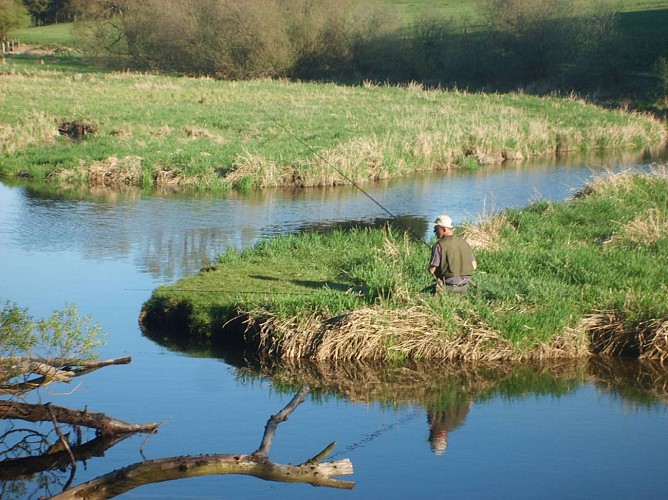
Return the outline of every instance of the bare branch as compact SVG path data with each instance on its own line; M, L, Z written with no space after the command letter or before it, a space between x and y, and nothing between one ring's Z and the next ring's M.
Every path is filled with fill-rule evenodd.
M353 466L349 459L345 459L333 462L320 463L331 451L336 443L332 443L313 458L299 465L280 464L269 461L268 455L278 423L284 422L304 399L309 390L309 386L304 386L278 414L271 416L267 423L260 448L252 454L224 454L174 457L156 460L146 460L112 472L66 491L54 497L59 500L84 498L97 499L108 499L122 494L141 485L207 475L239 474L252 476L271 481L300 483L344 489L352 489L355 482L333 479L338 476L353 474Z
M271 445L272 444L276 429L279 424L287 420L291 413L295 410L297 406L303 402L306 395L310 390L309 386L304 386L278 414L271 417L267 423L260 447L253 453L256 457L265 459L268 457Z
M7 381L22 375L37 374L42 376L20 383L0 385L0 392L17 395L26 393L55 381L70 382L72 378L86 374L103 367L112 365L127 364L131 362L131 356L101 361L49 358L14 357L0 358L0 381Z
M137 433L154 432L157 427L157 423L141 424L131 424L109 417L102 413L74 410L49 404L47 410L47 405L38 405L5 401L0 401L0 419L19 419L33 422L44 421L52 421L52 412L58 422L84 426L96 429L103 435L114 435L122 433Z
M300 465L308 465L316 463L319 463L325 458L329 455L334 448L337 442L332 442L324 449L316 455L302 464Z
M254 454L246 455L225 455L205 455L186 457L176 457L140 462L112 472L66 491L52 498L57 500L88 498L93 499L108 499L122 494L141 485L207 475L241 474L254 476L262 479L281 482L306 483L315 486L324 486L345 489L353 489L354 482L331 479L335 476L353 474L353 466L348 458L336 462L296 466L279 464L259 459Z

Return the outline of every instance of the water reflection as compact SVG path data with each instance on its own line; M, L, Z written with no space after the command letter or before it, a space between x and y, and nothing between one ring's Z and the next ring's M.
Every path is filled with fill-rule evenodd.
M440 456L447 450L449 433L463 427L472 405L500 398L509 401L541 396L557 398L572 394L582 386L592 384L598 392L623 401L627 407L637 409L663 408L668 402L668 372L659 364L629 360L594 357L584 360L564 362L501 364L418 363L414 362L397 365L380 364L362 361L341 363L304 360L271 364L252 363L238 353L229 352L222 354L228 363L236 365L239 379L250 381L268 377L280 391L291 391L303 384L309 385L317 396L322 399L335 398L357 403L378 403L389 407L419 406L426 411L427 442L432 453Z
M0 221L0 233L10 246L24 253L58 253L75 252L88 261L111 260L131 260L138 269L159 281L170 281L196 272L228 247L244 248L264 237L284 233L323 229L334 224L374 224L397 216L418 236L429 237L426 224L437 213L448 213L457 221L476 218L486 210L523 206L531 199L564 199L583 186L595 171L622 169L656 158L645 154L630 154L616 157L578 157L542 159L538 162L514 163L475 171L420 174L408 178L380 182L364 186L365 193L352 186L346 187L287 190L276 189L246 194L228 193L224 195L175 193L144 193L130 189L120 191L69 189L53 190L45 186L30 184L0 185L3 212Z

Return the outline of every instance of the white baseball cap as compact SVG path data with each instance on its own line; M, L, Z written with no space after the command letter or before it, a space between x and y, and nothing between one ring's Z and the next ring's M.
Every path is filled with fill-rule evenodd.
M440 226L446 228L453 228L453 222L451 218L449 216L445 215L441 215L434 221L433 225L436 226Z

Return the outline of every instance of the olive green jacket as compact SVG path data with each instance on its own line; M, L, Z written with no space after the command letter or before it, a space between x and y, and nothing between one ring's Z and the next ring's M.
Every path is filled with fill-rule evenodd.
M440 278L446 279L457 276L468 276L472 275L474 271L473 262L475 258L468 243L462 238L456 235L449 235L438 240L437 244L440 245L441 251L440 268L438 272Z

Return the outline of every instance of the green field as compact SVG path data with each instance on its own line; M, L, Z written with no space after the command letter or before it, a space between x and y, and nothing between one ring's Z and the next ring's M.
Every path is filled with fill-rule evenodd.
M73 35L73 23L60 23L50 25L35 27L24 28L17 31L16 36L21 43L41 46L42 47L74 47L76 44Z
M52 65L32 59L32 68L22 55L0 64L3 77L0 128L0 176L5 179L18 178L74 184L128 185L145 187L192 186L201 189L258 188L273 186L306 186L346 184L401 176L420 171L478 167L511 158L527 158L567 152L606 151L639 151L667 140L664 124L648 116L604 109L576 99L512 94L479 94L425 89L420 86L348 86L268 80L236 82L132 73L79 72L77 65L63 66L70 58L62 57ZM58 129L75 122L90 131L82 137L60 135Z
M575 97L539 97L518 92L494 93L434 90L417 83L385 85L366 80L347 85L290 82L276 79L233 81L105 70L88 65L75 51L7 54L0 63L2 93L0 104L0 176L73 185L137 186L145 188L188 186L206 190L246 189L263 187L333 185L377 180L424 171L478 167L510 159L519 159L570 152L635 151L661 144L666 140L665 122L643 115L602 109ZM668 42L661 16L668 12L668 1L623 2L622 26L648 51L636 54L637 71L645 81L656 80L647 66ZM408 23L434 9L449 17L461 17L476 12L477 2L388 1ZM58 24L19 31L25 42L54 48L74 44L71 24Z

